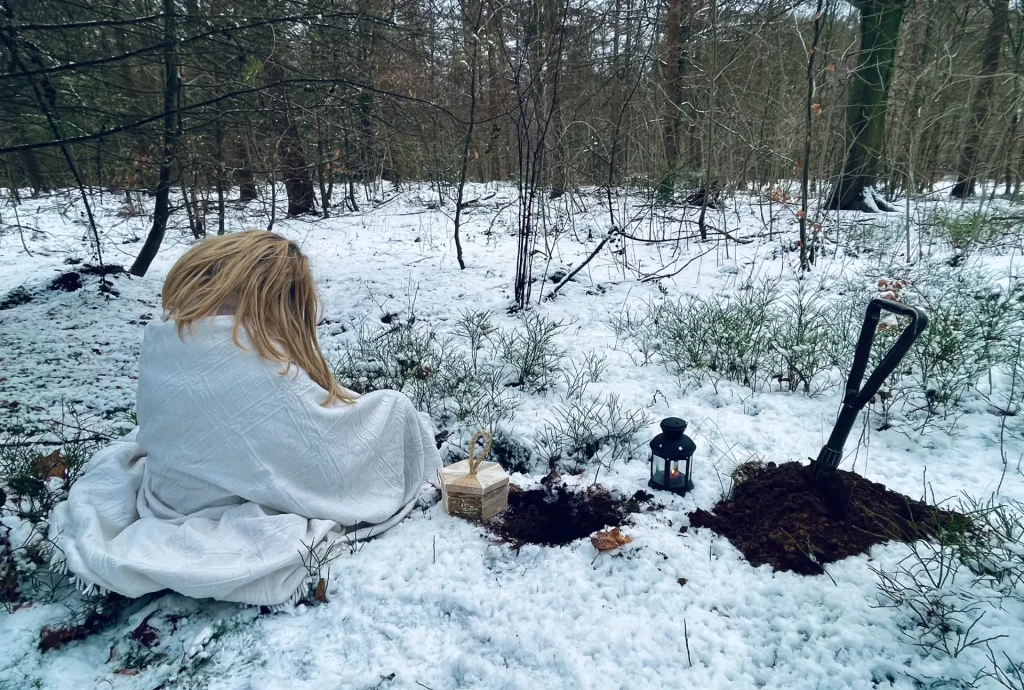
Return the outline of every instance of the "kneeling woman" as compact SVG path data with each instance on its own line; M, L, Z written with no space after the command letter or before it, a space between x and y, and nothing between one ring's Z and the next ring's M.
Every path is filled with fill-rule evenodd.
M55 509L51 529L60 557L80 582L133 597L167 588L189 596L264 605L285 603L306 591L308 548L325 550L338 542L376 536L409 514L425 481L435 481L442 462L434 445L434 426L400 393L383 390L358 397L335 382L317 341L318 300L307 260L295 244L269 232L250 231L204 240L184 255L169 272L163 290L164 319L147 325L140 358L137 399L138 429L90 459L83 477L72 487L68 501Z

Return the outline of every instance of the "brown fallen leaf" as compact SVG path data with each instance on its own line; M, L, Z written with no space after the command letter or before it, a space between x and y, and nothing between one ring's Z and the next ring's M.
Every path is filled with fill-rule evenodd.
M687 578L681 577L677 579L677 581L680 586L685 586L688 581Z
M320 578L315 590L314 599L322 603L328 603L327 593L326 589L327 583L324 578Z
M58 449L45 456L41 455L37 456L33 463L36 477L44 481L53 477L57 477L63 479L67 479L67 462Z
M113 673L117 675L130 676L134 676L139 674L139 669L122 668L118 668Z
M591 543L599 552L603 552L621 547L632 542L632 537L622 533L618 526L610 530L598 532L591 536Z
M84 636L80 627L74 626L44 626L40 632L39 649L44 652L50 650L59 648L65 644L74 640L81 635Z
M131 633L131 637L140 643L143 647L150 648L157 646L160 642L160 631L156 628L149 624L150 619L160 611L154 611L145 617L142 621Z

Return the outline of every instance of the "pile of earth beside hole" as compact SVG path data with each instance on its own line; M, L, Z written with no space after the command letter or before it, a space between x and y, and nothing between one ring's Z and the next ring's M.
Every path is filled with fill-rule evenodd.
M0 301L0 311L8 310L20 305L26 304L32 301L32 294L22 286L18 286L13 289L4 296Z
M501 541L517 547L527 544L547 546L562 546L587 537L598 531L629 524L628 515L663 507L653 502L653 495L640 490L628 499L617 498L606 488L597 484L578 490L570 489L553 473L544 479L540 489L524 490L514 485L510 486L507 511L485 522L485 527Z
M70 271L62 274L51 282L49 289L54 291L59 290L67 292L73 292L82 288L82 275L93 276L99 276L101 280L101 292L114 292L109 286L108 282L104 279L108 276L118 276L127 274L123 266L112 264L106 264L99 266L87 264L75 271ZM104 285L109 288L104 290Z
M739 468L731 497L722 500L709 512L699 508L688 515L692 527L710 529L728 539L755 567L768 564L776 571L790 571L805 575L822 574L826 564L867 552L872 546L890 541L911 542L936 535L940 530L967 524L967 518L956 512L943 510L905 496L851 472L839 470L844 482L853 489L852 504L845 520L839 521L829 516L823 503L806 482L808 467L797 462L749 464Z

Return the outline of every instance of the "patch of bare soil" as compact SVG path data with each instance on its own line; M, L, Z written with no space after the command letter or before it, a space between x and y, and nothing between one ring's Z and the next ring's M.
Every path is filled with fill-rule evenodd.
M629 514L658 508L653 495L644 491L639 491L628 499L617 498L602 485L593 485L584 490L571 490L555 475L550 475L542 481L542 488L525 491L516 487L510 487L509 504L506 511L488 521L485 527L503 541L518 547L524 544L538 544L548 546L560 546L588 537L596 531L627 524Z
M821 574L825 564L866 552L874 545L890 541L912 542L935 534L941 529L968 519L959 513L943 510L900 494L851 472L839 471L846 484L853 489L852 505L845 520L838 521L829 516L820 499L806 482L808 467L797 462L778 465L771 463L745 467L734 488L731 497L716 504L711 512L699 508L688 516L693 527L708 528L725 537L744 554L754 567L769 563L776 571L791 571L806 575Z

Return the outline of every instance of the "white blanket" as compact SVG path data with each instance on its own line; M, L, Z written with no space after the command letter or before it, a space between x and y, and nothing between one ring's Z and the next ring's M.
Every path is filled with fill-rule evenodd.
M137 403L138 429L95 455L65 502L55 509L50 527L58 555L81 582L133 597L167 588L189 596L264 605L282 604L302 592L308 581L308 546L324 551L340 539L353 540L378 535L410 512L425 481L434 481L442 463L434 444L435 427L402 394L391 391L370 392L351 405L320 406L327 394L304 373L269 362L231 342L233 316L219 316L203 321L182 342L173 322L152 322L146 329L139 365Z

